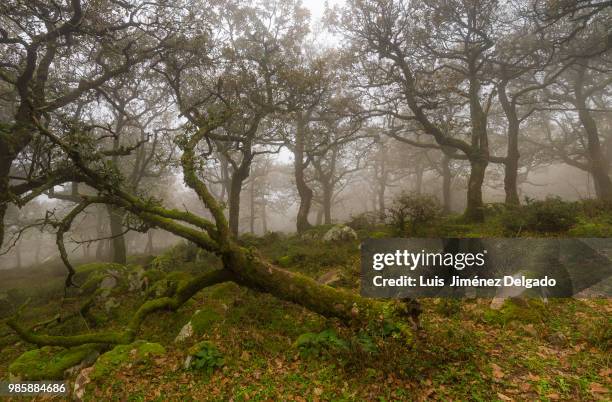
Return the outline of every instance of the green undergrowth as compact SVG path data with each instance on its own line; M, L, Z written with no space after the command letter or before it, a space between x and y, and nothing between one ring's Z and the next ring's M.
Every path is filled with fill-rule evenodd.
M476 299L447 302L436 299L423 299L423 335L408 343L396 325L385 322L362 327L346 326L269 295L228 282L202 290L177 311L158 311L145 319L136 344L112 347L96 361L84 400L252 400L380 400L606 400L611 370L611 305L609 300L538 299L508 300L493 310L488 299ZM101 305L92 308L93 321L78 317L40 331L60 335L123 328L137 307L159 289L163 295L194 275L219 266L218 259L187 244L182 244L150 260L130 261L130 266L141 266L148 281L143 289L112 294L121 305L108 312ZM287 269L320 278L330 272L338 272L338 279L331 285L359 289L359 241L325 243L321 239L328 227L314 228L307 237L276 233L241 238L242 244ZM499 213L488 211L485 224L468 224L459 216L442 217L429 228L437 236L467 237L506 236ZM79 308L85 295L76 295L61 306L49 293L41 293L22 314L27 326L47 319L62 310ZM49 352L16 340L0 349L0 378L8 378L9 364L27 361L54 361ZM581 227L592 225L607 226L606 214L597 209L588 213L584 207L573 227L557 236L566 236ZM392 231L380 223L356 228L359 238L392 236ZM78 267L85 280L106 268ZM192 334L181 341L174 341L185 325L191 324ZM41 278L62 282L63 276L45 272ZM66 363L54 366L54 376L64 376ZM66 349L52 348L53 354L70 353ZM10 333L4 325L1 333ZM531 235L527 230L517 235Z

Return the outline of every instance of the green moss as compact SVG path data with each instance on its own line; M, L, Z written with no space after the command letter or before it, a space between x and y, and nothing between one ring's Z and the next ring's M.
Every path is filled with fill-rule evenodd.
M192 277L191 275L185 272L177 271L172 272L168 273L164 279L168 280L169 281L187 281L193 278Z
M64 374L66 370L97 354L99 346L87 344L68 349L49 346L25 352L12 363L9 368L9 372L22 380L59 380L64 378Z
M280 267L285 267L285 268L290 266L292 262L292 257L288 255L287 255L279 258L278 259L278 265L282 266Z
M203 291L208 293L212 299L219 301L229 301L237 295L241 294L242 292L241 288L237 284L233 282L226 282L215 286Z
M162 271L157 269L150 269L146 270L143 276L149 281L149 285L165 277L166 274Z
M527 323L541 323L546 316L546 307L542 301L538 299L525 299L517 300L507 299L500 310L487 310L485 313L483 318L485 322L494 324L505 325L512 321L517 321Z
M212 324L219 321L223 318L220 313L211 308L206 308L194 314L191 319L191 323L195 334L201 335L207 332L210 328Z
M575 237L612 237L612 225L606 222L588 222L582 221L573 228L568 232L570 236Z
M76 268L75 270L77 274L85 274L90 273L96 271L107 271L113 269L117 270L121 270L126 267L120 264L114 263L94 262L96 263L91 263L82 265Z
M376 231L369 234L368 237L373 239L377 239L391 237L389 233L384 232L380 231Z
M91 376L92 379L98 379L106 377L126 363L142 362L150 358L151 356L162 355L166 353L165 347L157 343L151 343L140 340L127 345L118 345L110 351L103 354L97 361Z

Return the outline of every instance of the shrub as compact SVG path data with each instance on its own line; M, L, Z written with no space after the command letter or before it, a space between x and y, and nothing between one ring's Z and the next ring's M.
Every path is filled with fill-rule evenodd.
M401 193L393 202L391 206L387 211L386 216L387 221L393 228L397 235L401 236L410 235L415 235L423 232L423 226L431 222L439 217L442 212L437 199L430 195L422 195L406 193Z
M310 332L300 335L295 342L294 346L297 347L300 353L303 357L314 356L318 356L324 352L336 349L348 349L348 343L339 337L333 329L327 329L319 333L314 333Z
M203 371L208 375L212 374L216 368L224 367L225 360L221 352L216 347L215 345L207 341L203 341L194 346L192 350L192 358L189 366L191 369Z
M380 215L374 212L365 212L360 214L355 215L351 215L350 219L346 223L346 225L357 231L364 230L370 230L374 228L380 220Z
M156 257L151 263L152 268L168 272L177 269L175 268L185 262L196 261L200 249L194 244L190 242L181 242L167 250L162 254Z
M524 206L518 207L510 207L505 210L500 217L502 225L507 232L517 234L524 230L543 233L554 232L564 232L568 230L577 223L577 209L575 204L563 201L558 197L550 197L545 200L534 200L527 198Z
M582 212L584 216L590 218L597 217L603 215L609 215L612 211L612 202L608 201L601 200L595 199L584 199L579 202L578 205Z

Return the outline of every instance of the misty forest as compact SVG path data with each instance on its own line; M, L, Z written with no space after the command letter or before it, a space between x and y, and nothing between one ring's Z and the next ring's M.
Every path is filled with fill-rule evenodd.
M0 2L0 380L66 380L76 400L546 400L606 400L612 387L610 299L606 298L528 299L381 299L360 297L360 241L399 237L464 238L543 237L607 238L612 236L612 2L608 0L351 0L327 2L289 0L8 0Z

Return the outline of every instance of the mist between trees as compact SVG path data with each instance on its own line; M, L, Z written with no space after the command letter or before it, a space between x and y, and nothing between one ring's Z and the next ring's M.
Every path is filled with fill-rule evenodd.
M338 222L364 211L383 218L391 200L401 192L435 195L446 213L463 213L466 222L482 222L486 201L518 205L524 196L559 195L566 199L589 198L612 201L612 183L609 176L612 136L610 52L612 17L609 1L350 0L325 12L323 32L310 33L309 12L297 1L64 1L45 3L8 0L0 5L0 242L3 251L2 268L35 263L59 254L72 274L71 258L78 256L125 263L127 253L151 253L182 238L222 257L227 275L242 284L262 288L321 313L345 318L355 316L355 306L373 307L356 297L287 274L241 248L234 242L239 233L278 230L304 232L314 224Z

